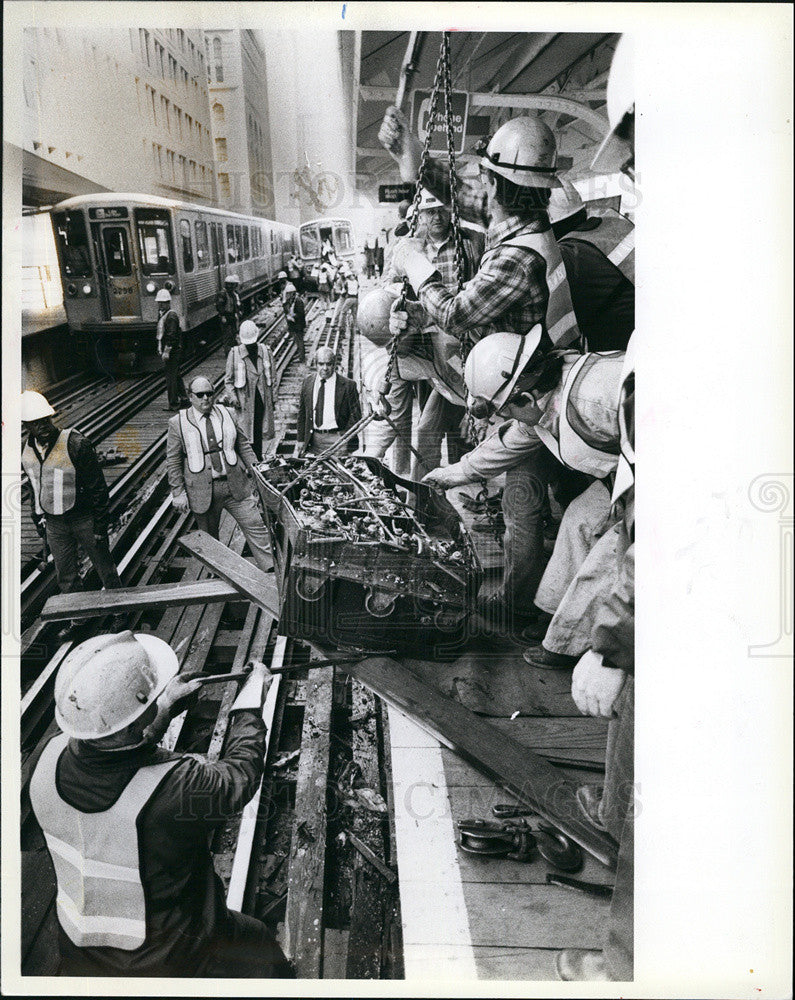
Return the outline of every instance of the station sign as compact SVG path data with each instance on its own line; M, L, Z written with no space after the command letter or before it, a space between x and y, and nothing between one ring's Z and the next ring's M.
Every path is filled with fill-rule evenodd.
M430 128L431 134L430 151L447 151L446 120L443 95L439 96L433 122L429 122L431 91L425 90L415 90L412 95L412 118L420 141L424 143ZM455 152L459 153L463 152L467 126L469 94L463 91L453 91L451 97L453 147Z
M378 197L379 203L386 204L395 203L399 203L405 200L410 201L414 195L415 185L411 182L406 183L379 185L378 190Z

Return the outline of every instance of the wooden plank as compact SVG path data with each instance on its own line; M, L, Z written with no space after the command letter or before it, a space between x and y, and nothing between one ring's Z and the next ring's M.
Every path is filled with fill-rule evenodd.
M349 938L349 930L325 929L323 936L323 979L337 979L342 980L346 978L346 965L348 956Z
M289 865L287 908L285 922L285 951L294 964L297 978L319 979L322 971L322 925L327 819L326 801L329 761L331 716L333 697L333 666L311 672L307 685L307 698L301 744L302 750L296 786L296 802Z
M594 829L581 819L572 784L551 764L503 731L444 696L410 672L399 662L386 657L375 657L342 668L364 683L385 700L416 721L424 729L537 811L611 869L616 867L617 847L612 838Z
M231 552L219 541L202 531L197 530L181 537L178 541L201 562L234 587L243 597L256 603L278 619L279 615L279 604L277 588L274 579L240 556Z
M472 956L470 928L455 848L455 835L443 785L444 775L437 741L435 759L430 749L425 761L428 770L419 770L402 748L413 739L411 731L418 728L416 724L391 706L388 713L391 742L398 864L399 868L404 967L406 979L418 982L430 979L473 979L476 971ZM442 784L430 803L415 792L429 789L439 773ZM435 940L431 954L422 948L430 935Z
M227 905L230 910L241 911L243 904L258 818L263 779L261 779L255 795L244 808L238 836L227 895ZM262 711L262 716L267 728L265 759L267 761L273 726L273 721L282 677L276 675L271 682ZM286 641L285 637L278 637L273 655L273 665L280 665L284 657Z
M184 606L239 600L239 592L225 581L209 579L195 582L163 584L138 587L54 595L48 599L41 613L41 619L49 621L76 618L100 617L110 613L123 613L155 608L167 608L177 604Z

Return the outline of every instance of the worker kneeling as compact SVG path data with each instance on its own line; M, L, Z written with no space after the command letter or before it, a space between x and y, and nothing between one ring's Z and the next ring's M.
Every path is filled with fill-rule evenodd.
M125 632L91 638L71 651L58 672L55 689L57 733L45 746L31 779L30 798L56 870L61 975L93 975L292 978L291 968L268 927L256 919L228 909L208 845L213 829L244 808L259 786L266 746L266 728L260 712L272 677L263 663L255 663L232 707L230 733L223 755L216 761L160 750L156 743L202 682L180 677L174 650L154 635Z

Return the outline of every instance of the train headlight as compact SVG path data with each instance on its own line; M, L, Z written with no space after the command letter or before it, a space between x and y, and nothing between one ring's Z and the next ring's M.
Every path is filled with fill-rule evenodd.
M77 287L73 283L69 283L66 287L67 294L73 297L77 294Z
M166 280L168 281L165 281L164 286L170 292L174 290L175 286L174 282L170 280Z
M90 295L92 292L92 287L90 284L86 283L82 288L83 293L86 295Z
M155 283L150 281L146 286L146 291L150 294L155 293L156 287Z

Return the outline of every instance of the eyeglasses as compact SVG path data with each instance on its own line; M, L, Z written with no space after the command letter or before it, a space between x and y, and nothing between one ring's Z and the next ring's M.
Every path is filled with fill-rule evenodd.
M208 398L213 396L213 391L199 391L201 392L192 391L192 394L198 398Z
M477 419L487 419L496 413L508 403L509 399L504 400L498 407L495 401L511 382L516 374L524 349L525 337L522 336L510 372L503 372L504 380L490 399L480 396L471 398L467 408L470 414Z

